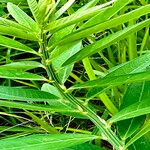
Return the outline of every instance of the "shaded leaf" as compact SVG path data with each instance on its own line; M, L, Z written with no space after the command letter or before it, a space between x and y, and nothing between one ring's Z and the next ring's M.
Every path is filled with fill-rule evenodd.
M86 143L84 144L78 145L73 147L62 149L60 150L103 150L105 149L101 148L98 146L91 144Z
M150 91L144 88L147 88L147 84L150 84L150 82L144 82L142 83L132 84L128 87L123 99L123 101L120 107L119 111L120 111L125 108L137 102L141 102L143 100L142 98L143 96L146 97L150 94L146 93ZM126 139L136 132L144 123L145 119L145 116L142 116L138 117L130 119L123 121L121 121L117 123L119 134L121 135L122 139Z
M139 116L150 113L150 105L149 101L150 93L150 84L146 84L145 87L146 93L148 94L144 95L141 95L141 97L142 101L138 102L135 103L125 108L120 111L109 120L109 122L116 122L118 121L127 119Z

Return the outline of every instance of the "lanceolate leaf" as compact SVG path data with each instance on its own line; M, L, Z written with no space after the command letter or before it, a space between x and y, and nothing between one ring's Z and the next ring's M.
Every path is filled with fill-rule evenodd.
M116 42L121 40L128 36L131 33L133 33L138 31L146 26L148 26L150 23L150 19L143 21L135 25L128 27L123 30L117 32L108 36L107 37L100 40L84 48L66 61L63 65L64 66L77 61L82 60L82 59L91 55L97 52L99 52L103 50L105 48L115 43Z
M107 72L109 72L106 76L108 77L122 75L136 73L143 71L147 70L146 69L146 66L147 68L150 64L150 53L147 53L147 54L140 56L132 60L122 64L116 66L112 68Z
M109 19L116 14L129 3L134 0L116 0L112 7L111 7L107 9L103 12L101 12L96 15L90 19L80 27L80 29L83 28L81 29L89 27L94 26L97 24L99 24ZM99 19L100 18L102 19Z
M71 6L75 1L76 0L69 0L68 2L64 4L65 5L61 7L55 14L55 19L59 18L67 9L68 11L69 6L70 8Z
M29 80L33 80L46 81L47 79L41 76L27 72L12 70L8 70L7 68L3 69L5 68L0 68L0 78L13 79Z
M140 138L150 131L150 119L148 119L142 127L139 132L138 132L127 142L126 147L128 147Z
M148 84L150 84L150 82L143 82L141 83L135 83L130 85L127 90L122 101L123 101L120 107L119 111L120 111L125 108L137 102L139 102L143 101L142 97L148 97L149 95L149 90L147 88ZM120 134L122 139L126 139L136 132L144 123L145 119L145 116L141 116L139 117L138 117L122 121L121 121L117 123L119 134Z
M127 119L139 116L150 113L150 105L149 101L150 93L150 84L147 84L145 87L146 93L148 94L144 95L141 95L141 97L142 101L140 101L125 108L120 111L109 120L109 122L116 122L118 121Z
M1 86L0 87L0 99L16 100L25 101L38 101L45 102L43 101L52 102L50 101L55 100L59 98L54 95L43 91L42 91L30 89L19 88L15 87Z
M96 6L88 9L86 10L82 13L79 11L78 13L78 11L75 13L71 15L60 19L52 22L47 26L47 30L50 30L51 33L53 33L61 29L74 24L78 23L79 21L83 21L97 14L99 12L104 10L101 8L108 6L106 5L110 5L111 3L108 4L108 2L105 6L105 4Z
M84 143L88 141L90 141L99 137L93 135L77 134L60 134L42 135L42 134L40 135L36 134L38 135L33 135L17 138L10 138L2 140L0 140L0 149L3 150L23 150L35 150L39 149L47 150L51 149L52 150L56 150L73 146Z
M109 72L106 76L106 77L117 76L128 74L136 73L146 70L146 66L147 68L150 64L150 55L149 53L142 56L139 56L139 57L125 63L118 65L114 67L107 71ZM90 98L88 97L92 98L93 97L104 90L108 89L109 88L105 88L97 87L99 88L94 88L89 91L87 97Z
M86 143L84 144L83 144L75 146L69 148L61 149L64 150L105 150L99 146L91 144Z
M31 48L19 42L14 40L0 35L0 45L8 48L15 49L21 51L32 53L38 55L40 55L38 53Z
M38 4L36 0L27 0L28 4L33 15L35 20L39 23L40 19L39 21L39 9Z
M30 17L23 11L17 6L11 3L8 3L7 6L7 8L9 12L19 24L23 25L31 29L36 32L37 32L38 27L35 21Z
M110 87L108 88L115 86L121 85L127 83L131 83L143 81L150 80L150 72L141 72L143 73L138 73L123 75L119 76L105 77L101 79L97 79L92 81L89 81L84 83L78 84L70 88L71 89L86 88L101 87Z
M12 27L23 30L28 31L30 31L31 33L32 30L26 27L25 26L18 23L14 21L9 20L5 18L0 17L0 25L11 27Z
M35 61L21 61L19 62L13 62L8 64L2 65L0 66L0 70L2 68L10 70L10 69L13 70L20 70L25 71L40 67L43 68L45 67L40 63Z
M38 39L35 33L26 31L27 30L22 30L12 27L11 27L0 25L0 34L5 35L7 35L20 38L23 39L34 41L38 41Z
M55 112L59 112L63 113L61 112L65 113L67 112L68 114L73 113L79 113L79 112L75 110L70 107L66 107L66 105L62 105L62 103L60 106L60 103L54 103L56 104L52 103L51 105L37 104L33 103L33 104L22 102L10 101L0 100L0 106L11 108L23 109L28 110L40 111Z
M101 12L102 16L97 17L99 18L103 18L101 17L105 16L104 19L105 23L104 21L103 23L103 19L98 19L100 23L101 24L94 25L89 27L85 26L83 29L82 25L80 30L80 28L76 31L63 38L58 44L63 44L77 40L82 39L88 36L89 35L99 32L101 32L107 29L109 29L111 28L129 21L130 20L137 18L141 16L150 12L150 5L146 5L148 6L140 7L140 8L123 15L121 15L115 18L111 19L107 21L105 21L105 19L108 19L107 17L107 14L109 18L109 16L107 13L107 8L104 12ZM92 24L96 23L95 19L93 17L93 21L94 23ZM110 16L113 15L113 13L110 13ZM104 16L106 10L106 16L105 14ZM108 10L111 9L110 7ZM116 6L119 7L119 5ZM100 22L101 20L102 22L102 23ZM115 13L117 13L116 11Z

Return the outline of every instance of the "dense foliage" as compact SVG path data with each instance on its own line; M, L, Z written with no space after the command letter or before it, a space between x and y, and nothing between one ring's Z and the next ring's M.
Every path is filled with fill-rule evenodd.
M150 64L150 41L149 32L150 18L149 20L150 7L149 0L62 0L0 0L0 104L0 113L1 117L0 132L0 150L107 150L111 149L120 150L150 150L150 121L149 117L150 109L150 72L149 68Z

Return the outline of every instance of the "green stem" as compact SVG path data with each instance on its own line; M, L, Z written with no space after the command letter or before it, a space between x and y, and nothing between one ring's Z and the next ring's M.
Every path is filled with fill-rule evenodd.
M66 93L65 92L61 87L60 83L58 79L52 66L52 64L49 64L47 60L49 60L49 55L47 51L47 46L46 33L45 35L42 31L41 33L41 37L42 41L40 44L40 48L42 52L43 56L42 61L46 68L48 76L54 81L53 84L59 91L61 95L62 95L64 99L69 100L80 112L88 117L100 130L102 134L113 146L116 150L118 150L122 149L123 146L120 140L111 129L111 128L107 123L106 121L102 119L97 115L88 107L84 105L76 98L70 94Z

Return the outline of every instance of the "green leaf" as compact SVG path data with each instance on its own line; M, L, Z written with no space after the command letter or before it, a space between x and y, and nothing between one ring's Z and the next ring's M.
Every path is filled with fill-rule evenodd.
M47 131L45 132L48 132L50 134L54 134L55 132L55 134L59 132L54 128L56 127L52 127L49 123L46 122L42 119L38 117L32 113L26 110L25 109L26 114L27 114L32 118L34 122L38 123L41 127L42 128L45 130Z
M150 55L149 53L141 56L139 56L139 57L125 63L118 65L114 67L109 70L108 71L108 75L107 73L106 77L117 76L128 74L137 73L143 71L147 70L146 69L146 66L147 68L150 64ZM109 89L108 88L104 88L98 87L99 88L94 88L89 91L87 95L88 98L91 98L105 90Z
M63 5L65 6L63 6L56 12L54 16L55 18L56 19L60 17L64 12L68 10L69 6L70 8L72 4L73 6L73 3L76 1L74 0L68 0L68 2Z
M24 109L31 110L35 110L52 111L68 113L68 114L71 113L77 112L68 101L66 101L61 98L59 98L53 94L46 92L37 90L21 88L14 87L0 86L0 99L11 100L13 100L13 102L0 101L0 106L3 106L7 107ZM48 104L46 105L41 105L29 104L29 105L25 103L19 102L15 102L19 100L19 101L32 102L48 102ZM45 107L44 109L42 108Z
M52 33L53 33L61 29L74 24L79 23L79 21L83 21L90 18L91 17L97 14L99 12L104 10L101 8L108 6L106 5L110 5L112 2L111 3L107 3L102 5L100 5L90 8L86 10L81 13L82 12L78 11L75 13L71 15L57 20L50 23L49 24L47 27L47 31L48 30Z
M10 20L9 20L5 18L0 17L0 25L11 27L13 27L21 30L30 31L31 33L32 30L28 28L23 25L17 23L17 22Z
M105 10L104 12L101 12L101 15L97 19L100 24L97 23L94 17L93 20L93 26L88 25L84 27L84 24L76 31L63 38L58 44L63 44L77 40L80 40L87 37L87 36L95 33L104 31L104 30L112 28L129 21L130 20L137 18L141 16L150 12L150 5L145 6L141 7L140 8L123 15L121 15L115 18L111 19L107 21L106 20L108 19L116 13L125 5L120 5L120 3L117 3L114 7L116 8L113 10L113 7ZM126 1L122 3L124 4L130 3ZM108 11L112 9L113 11L115 12L110 11L110 12ZM118 11L114 11L115 10L119 10ZM103 19L98 19L100 18L102 18ZM121 3L123 2L121 1L120 1ZM109 12L108 14L106 13ZM103 15L106 14L108 15ZM104 21L106 22L103 22Z
M56 150L73 146L84 143L88 141L90 141L99 137L93 135L71 134L62 134L42 135L42 134L40 135L36 134L38 135L33 135L17 138L11 138L0 140L0 149L3 150L23 150L35 150L39 149L47 150L51 149L52 150Z
M126 147L128 147L136 141L146 134L150 131L150 119L148 119L142 127L139 132L138 132L127 142Z
M147 90L144 92L148 93L145 95L141 95L141 100L143 101L137 102L125 108L120 111L110 119L109 118L109 122L116 122L118 121L127 119L139 116L150 113L150 105L149 101L150 93L150 84L146 84L144 88L144 90Z
M150 82L144 82L142 83L132 84L128 87L123 99L123 101L120 107L119 111L120 111L125 108L137 102L141 102L143 100L142 97L146 97L150 94L146 93L149 91L145 88L147 88L147 84L150 84ZM119 134L120 134L122 139L126 139L136 132L144 123L145 119L145 116L142 116L138 117L130 119L123 121L121 121L117 123Z
M77 53L66 61L63 65L64 66L72 63L83 59L84 58L89 56L97 52L100 52L101 51L107 47L115 43L116 42L121 40L128 36L130 34L136 32L149 25L150 23L150 19L143 21L135 25L128 27L123 30L117 32L108 36L107 37L100 40L82 49Z
M142 73L138 73L123 75L117 76L107 77L107 76L103 78L90 81L88 81L84 83L78 84L70 88L70 90L74 89L85 88L102 87L110 87L108 88L115 86L117 86L128 83L140 82L143 81L150 80L150 72L140 72Z
M0 45L8 48L15 49L17 50L26 52L34 54L39 55L38 53L31 48L19 42L14 40L0 35Z
M15 87L1 86L0 87L0 99L16 100L25 101L30 101L45 102L43 101L51 102L55 102L56 98L57 99L59 98L54 95L47 92L37 90L29 89L19 88Z
M30 40L33 41L38 41L37 35L30 29L22 25L10 20L0 17L0 34L4 35L8 35L21 38L24 39Z
M49 83L44 83L41 88L41 90L52 94L60 98L62 98L62 97L57 88L52 85L48 84Z
M68 107L65 105L60 104L59 101L57 104L56 101L54 105L54 103L49 104L51 105L34 104L36 103L32 104L31 104L23 102L10 101L0 100L0 106L11 108L23 109L27 110L40 111L55 112L60 112L67 113L65 112L72 113L70 112L75 113L79 112L75 110L70 107Z
M93 26L94 26L103 22L109 19L116 14L123 8L132 1L134 0L116 0L114 4L113 3L112 7L109 8L104 11L99 13L90 19L80 27L80 29L87 28ZM100 18L102 19L99 19Z
M39 12L40 14L38 4L36 0L27 0L28 4L33 15L35 20L37 20L35 21L39 23L40 19L39 21Z
M19 3L26 3L26 0L0 0L0 2L5 3L11 2L14 3L18 4Z
M13 62L8 64L2 65L0 66L0 70L2 68L10 70L20 70L25 71L40 67L43 68L45 67L40 63L35 61L21 61L19 62Z
M55 69L56 71L57 69L57 73L60 80L62 84L66 81L70 74L72 70L74 65L73 64L63 67L63 68L61 67L64 62L70 57L72 56L81 49L82 43L81 41L76 41L76 42L64 45L65 46L59 47L55 50L57 51L55 54L57 53L58 54L57 52L64 50L66 52L62 53L56 57L52 60L52 63Z
M7 8L9 12L18 23L24 26L26 26L26 27L31 29L36 32L38 31L38 27L35 21L30 17L23 11L17 6L12 3L9 2L7 5Z
M60 150L103 150L105 149L101 148L98 146L91 144L86 143L79 145L68 148L62 149Z
M108 77L122 75L136 73L138 73L142 71L146 71L146 69L150 64L150 55L148 52L147 54L140 56L132 60L122 64L118 65L114 67L109 70L107 75L106 76Z
M24 31L26 30L22 30L12 27L11 27L0 25L0 34L3 35L7 35L20 38L23 39L29 40L32 41L38 41L38 39L36 35L34 34L36 33L28 32Z
M13 79L28 80L35 80L42 81L46 81L47 79L41 76L31 73L21 71L11 70L6 69L8 68L3 69L5 68L0 68L0 78Z
M136 150L134 149L139 150L143 150L144 147L144 150L149 150L150 148L150 134L149 133L147 134L144 136L143 136L132 144L132 145L127 148L127 149L132 150Z

